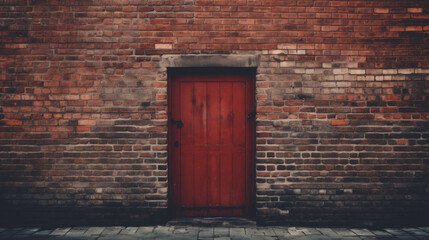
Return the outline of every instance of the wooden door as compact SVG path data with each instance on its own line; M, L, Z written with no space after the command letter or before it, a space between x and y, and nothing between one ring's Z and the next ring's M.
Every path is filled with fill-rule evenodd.
M170 205L175 216L249 216L254 192L254 153L254 91L251 73L214 73L210 74L198 72L194 73L175 72L170 75L169 88L169 184Z

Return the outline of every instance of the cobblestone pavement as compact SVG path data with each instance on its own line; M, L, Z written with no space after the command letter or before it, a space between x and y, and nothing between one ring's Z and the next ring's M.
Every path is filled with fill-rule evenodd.
M198 239L239 240L251 239L272 240L280 240L284 239L297 240L314 240L337 239L357 240L364 239L381 239L412 240L416 239L429 240L429 227L409 228L394 228L376 229L354 228L318 228L296 227L256 227L244 228L236 227L232 228L224 227L191 227L175 226L129 227L117 226L115 227L72 227L48 229L30 228L0 228L0 240L7 240L29 239L40 240L126 240L149 239Z

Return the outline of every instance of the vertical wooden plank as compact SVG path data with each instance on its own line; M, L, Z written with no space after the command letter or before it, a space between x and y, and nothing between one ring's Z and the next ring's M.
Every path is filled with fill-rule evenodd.
M220 194L220 200L221 206L222 206L226 207L231 206L232 194L233 187L232 170L233 166L232 165L232 154L221 154L220 161ZM224 210L222 210L221 213L229 212L230 211Z
M234 114L233 125L233 144L246 144L246 121L247 121L245 108L246 104L245 83L241 82L233 82L233 110ZM245 163L245 153L240 154L233 154L232 158L233 170L233 175L232 204L234 206L243 206L245 203L245 196L246 192L245 187L245 172L246 168ZM239 215L243 213L243 209L237 209L233 211L234 215Z
M190 82L182 82L181 85L181 99L180 103L181 107L181 120L184 125L181 129L181 140L180 144L193 144L194 140L194 115L193 117L195 99L194 92L194 83Z
M211 207L219 207L220 205L220 154L208 154L208 180L209 178L208 185L208 206ZM211 215L218 215L219 211L215 209L213 209L208 212Z
M233 92L234 96L233 101L233 110L234 114L233 125L233 144L246 144L246 127L247 123L246 106L246 84L243 82L233 82ZM245 158L245 153L240 154L233 154L233 168L232 180L233 184L232 195L232 206L241 206L245 205L245 201L246 189L245 180L246 176L245 173L246 169ZM238 215L243 214L243 209L237 209L232 211L234 215Z
M193 207L194 205L194 154L186 153L182 153L180 170L181 168L181 202L183 207Z
M220 144L232 144L233 140L233 95L232 82L220 82L220 89ZM231 206L232 188L233 181L232 176L232 154L221 154L220 161L220 177L221 181L220 192L220 198L221 206L226 207ZM219 214L224 215L229 215L232 210L226 210L224 209L219 212Z
M181 82L181 97L180 101L181 111L181 120L184 125L181 129L181 138L179 142L180 146L184 144L192 144L194 141L194 124L193 117L194 107L193 103L195 102L194 91L194 83L186 82ZM186 153L182 151L181 154L181 165L180 169L181 173L181 199L183 207L194 207L194 155L190 152L191 153Z
M170 140L169 145L170 155L169 168L171 180L173 184L170 185L171 189L172 198L176 212L177 214L179 209L178 209L180 202L180 163L180 148L174 146L174 141L180 141L180 129L176 125L172 125L169 121L170 131ZM180 83L174 80L169 82L171 83L170 90L170 104L171 120L180 120Z
M208 193L207 184L207 171L208 173L207 164L207 155L209 154L194 154L194 161L195 167L194 171L195 177L194 181L195 189L194 188L195 194L194 192L195 198L195 207L207 207L207 201L208 203L207 197ZM205 215L207 212L207 210L196 210L196 215Z
M208 131L208 144L219 144L220 142L220 86L220 82L207 82L207 107L208 117L207 121Z
M233 101L232 82L221 82L220 85L220 144L232 144L232 134L233 120L233 116L232 107Z
M232 205L235 206L241 206L245 205L245 168L246 170L245 161L245 153L241 153L239 154L233 154L232 157L233 158L232 163L233 172L232 177L233 186L232 187ZM234 210L235 215L236 214L241 214L243 210Z
M194 92L195 96L194 100L194 144L207 144L207 83L203 82L195 82L194 87Z
M207 107L208 117L207 121L208 129L207 137L208 139L207 144L220 144L220 82L207 82ZM208 207L220 207L220 154L209 154L208 157ZM212 209L208 211L208 215L219 215L219 211L216 209Z
M234 82L233 85L233 111L234 115L233 120L233 143L236 144L245 144L245 127L246 123L245 104L245 84L242 82Z
M194 120L194 144L199 145L203 145L207 143L207 82L194 82L194 94L195 96L193 100L194 106L193 118ZM195 189L195 207L207 207L207 154L196 154L194 157L195 163L194 173L195 177L194 181ZM204 215L208 210L196 210L196 215Z

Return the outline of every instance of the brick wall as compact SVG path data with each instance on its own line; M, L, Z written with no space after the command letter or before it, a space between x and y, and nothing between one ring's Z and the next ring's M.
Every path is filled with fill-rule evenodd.
M257 141L256 217L263 223L359 222L367 224L393 222L397 220L422 220L429 210L429 5L428 1L241 0L237 1L215 0L109 0L97 1L75 0L0 0L0 197L1 209L17 217L17 222L33 222L42 215L52 217L57 213L93 217L120 215L134 223L167 217L167 71L159 65L162 54L261 54L261 63L257 71ZM102 218L112 222L122 218Z

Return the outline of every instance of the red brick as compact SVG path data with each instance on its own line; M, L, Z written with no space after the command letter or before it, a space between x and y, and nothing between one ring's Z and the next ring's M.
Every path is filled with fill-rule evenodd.
M422 26L407 26L406 28L405 26L405 31L421 31L423 30Z
M412 13L422 13L423 12L423 8L409 8L408 7L407 12Z
M96 120L79 120L78 123L80 125L96 125Z
M6 126L7 125L14 126L18 125L22 125L23 122L19 120L9 120L5 121Z
M382 14L386 14L389 13L389 9L387 8L374 8L374 13Z
M336 126L344 125L348 125L350 121L348 120L332 120L331 123L331 125Z

